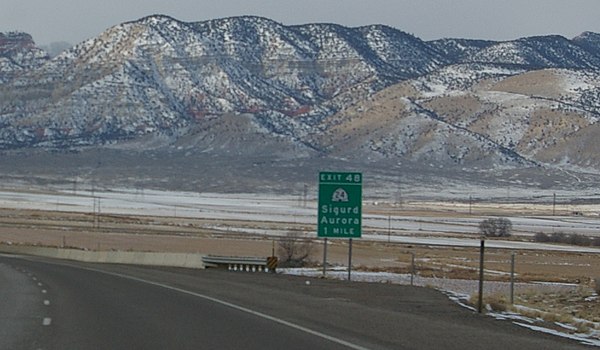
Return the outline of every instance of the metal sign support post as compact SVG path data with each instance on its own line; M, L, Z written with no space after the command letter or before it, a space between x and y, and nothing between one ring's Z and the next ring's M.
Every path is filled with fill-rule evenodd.
M353 241L351 237L349 240L349 251L348 270L348 281L351 281L352 260L352 243Z
M323 277L327 276L326 275L327 256L327 238L324 239L323 258Z

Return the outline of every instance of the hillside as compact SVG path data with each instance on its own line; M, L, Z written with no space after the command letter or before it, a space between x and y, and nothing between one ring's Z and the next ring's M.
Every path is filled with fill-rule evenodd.
M400 157L420 162L434 162L440 166L466 165L487 168L534 166L569 171L596 172L600 165L595 138L600 109L600 76L597 68L589 69L588 65L597 64L593 55L576 63L571 54L560 64L556 51L544 61L547 66L580 66L573 68L548 68L534 69L541 61L537 55L525 56L523 52L511 49L514 60L523 64L508 64L501 59L499 63L469 62L475 49L490 52L490 48L512 46L512 43L493 44L489 42L448 40L434 43L458 61L466 62L446 66L426 75L404 81L378 92L369 99L343 110L324 121L319 139L326 143L332 152L353 153L357 149L371 157L390 158ZM530 57L524 61L515 57Z
M81 43L53 58L35 46L32 37L23 33L0 34L0 148L6 157L30 152L75 153L99 149L130 153L162 155L176 159L228 159L246 164L264 164L265 159L326 164L340 161L354 168L372 168L384 175L392 164L403 164L416 173L445 169L446 175L474 169L499 172L541 168L539 176L553 168L559 172L597 173L600 166L596 143L600 102L600 34L586 32L573 39L556 36L532 37L503 42L451 38L427 42L394 28L380 25L351 28L333 24L284 25L265 18L247 16L189 23L158 14L111 27L97 37Z

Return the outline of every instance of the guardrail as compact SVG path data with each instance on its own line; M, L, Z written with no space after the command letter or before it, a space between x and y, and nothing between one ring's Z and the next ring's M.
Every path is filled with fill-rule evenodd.
M269 257L265 258L255 257L244 257L222 256L217 256L209 255L202 258L205 267L226 267L231 271L261 272L275 272L277 267L277 257Z

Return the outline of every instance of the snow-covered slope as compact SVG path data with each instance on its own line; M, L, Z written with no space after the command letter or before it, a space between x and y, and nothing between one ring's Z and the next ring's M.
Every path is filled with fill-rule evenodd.
M180 149L189 152L219 152L249 156L252 152L285 154L289 158L314 155L366 161L381 159L406 159L450 165L478 164L484 167L575 164L582 167L600 167L594 155L578 152L581 147L592 149L599 109L600 34L585 33L571 40L558 36L533 37L503 42L460 39L444 39L427 42L399 30L381 25L350 28L334 24L314 24L287 26L265 18L247 16L188 23L166 16L156 15L117 25L51 59L34 45L29 35L12 33L0 35L0 149L36 148L64 149L104 145L142 150L146 147Z
M581 47L577 43L560 36L542 36L525 38L514 41L497 43L473 54L468 56L465 61L469 62L497 63L523 66L535 69L546 68L559 68L592 69L596 68L600 66L600 58Z
M400 155L416 161L433 161L442 166L457 164L476 164L488 167L530 165L534 164L568 170L594 171L600 167L600 149L597 143L600 106L600 72L585 70L551 69L532 71L496 67L478 64L451 65L428 75L404 82L381 91L368 101L344 110L328 119L329 123L324 126L326 138L332 140L330 147L337 150L344 149L344 140L358 141L360 134L365 136L358 147L384 158L394 158ZM361 134L366 128L369 132Z
M392 28L377 26L354 29L333 25L314 25L287 27L267 19L255 17L240 17L197 23L184 23L165 16L152 16L136 21L118 25L58 56L40 68L30 70L6 86L20 103L5 102L0 106L1 120L5 125L0 131L0 142L3 147L42 146L73 146L106 142L158 132L168 132L228 113L252 113L255 117L255 122L275 133L298 139L320 120L341 108L405 77L413 77L432 70L441 62L439 55L420 40Z

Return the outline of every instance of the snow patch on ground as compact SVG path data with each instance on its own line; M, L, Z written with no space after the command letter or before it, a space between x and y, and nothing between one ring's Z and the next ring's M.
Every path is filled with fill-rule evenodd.
M570 334L551 329L546 328L529 324L522 323L518 322L513 322L513 323L522 327L528 328L532 330L554 335L562 337L571 339L587 345L597 346L600 347L600 340L592 339L591 340L587 334Z

